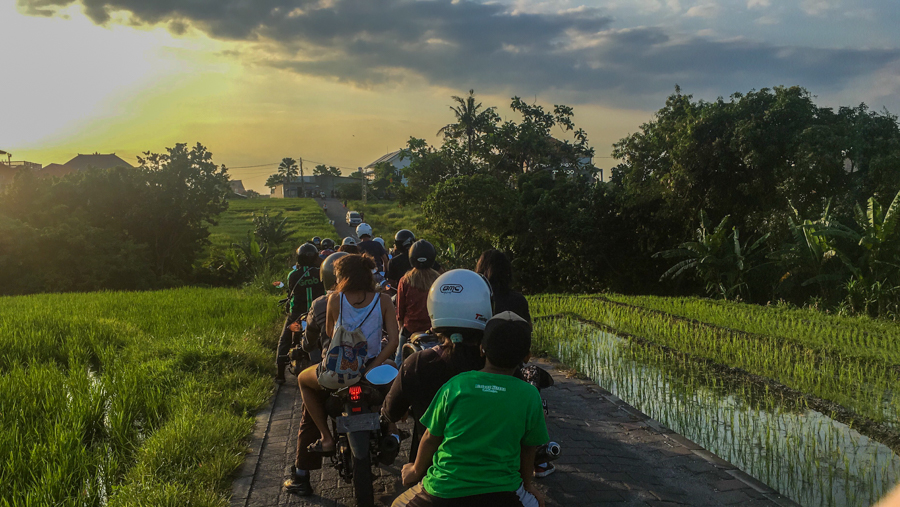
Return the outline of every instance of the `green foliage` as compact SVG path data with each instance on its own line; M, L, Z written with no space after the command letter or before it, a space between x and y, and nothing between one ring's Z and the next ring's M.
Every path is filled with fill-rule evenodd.
M253 234L266 249L276 249L288 240L292 233L287 228L287 218L279 211L273 216L269 215L268 208L264 208L262 212L258 215L254 213L252 220L254 228Z
M14 505L154 505L227 505L231 473L241 462L254 421L253 413L268 399L271 389L271 350L278 312L271 299L260 293L221 289L183 289L140 293L113 292L7 297L0 310L0 452L5 457L0 472L0 503Z
M208 228L227 206L225 197L229 191L226 168L212 164L212 156L200 143L190 150L182 143L162 154L145 153L138 168L80 171L58 178L38 178L25 170L0 193L0 227L5 233L0 241L4 247L0 252L0 278L5 278L0 293L17 294L46 291L114 289L141 289L191 281L193 265L208 242Z
M465 238L459 249L474 254L498 244L509 228L509 220L515 205L515 192L489 175L476 175L474 176L459 176L438 184L425 201L422 208L425 219L425 225L440 236L453 242L457 239Z
M336 167L332 166L325 166L323 163L314 167L313 174L315 176L322 176L339 177L342 175L340 169Z
M704 210L700 213L700 226L696 232L696 241L683 243L676 249L659 252L656 256L664 258L673 258L682 259L663 274L661 278L677 278L689 272L705 283L707 293L727 299L731 299L740 294L745 294L748 289L747 278L749 272L755 267L753 263L754 257L760 252L763 242L767 239L767 235L752 243L746 242L741 245L738 228L728 228L729 216L724 217L714 228Z

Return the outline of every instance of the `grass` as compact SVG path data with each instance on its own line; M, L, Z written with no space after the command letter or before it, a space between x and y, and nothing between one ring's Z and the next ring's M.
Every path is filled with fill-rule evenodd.
M334 228L329 222L319 204L313 198L271 199L251 199L229 200L229 209L220 215L218 225L210 228L210 239L213 249L227 248L233 243L242 241L247 237L247 233L253 231L252 220L254 213L260 213L267 208L271 216L280 211L287 220L288 229L292 231L290 239L281 249L286 252L294 249L304 242L315 236L336 238L337 234Z
M420 205L406 205L401 207L397 202L391 201L370 202L364 206L361 201L348 201L348 210L363 212L365 217L365 222L372 226L375 234L384 238L388 246L392 245L392 240L397 231L404 229L412 230L417 238L428 237L428 231L421 228L420 223L423 217Z
M231 289L178 289L157 292L62 294L0 298L0 505L184 505L227 506L230 489L229 475L242 461L254 422L253 414L271 395L271 364L277 312L271 298L261 293Z

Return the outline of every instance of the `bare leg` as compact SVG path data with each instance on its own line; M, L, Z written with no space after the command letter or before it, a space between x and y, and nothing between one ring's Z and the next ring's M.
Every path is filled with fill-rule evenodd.
M321 389L317 379L316 370L317 366L312 366L302 371L298 377L298 381L304 404L306 408L316 425L321 435L321 441L323 450L331 450L335 448L334 440L327 424L327 416L323 405L319 396L315 396Z

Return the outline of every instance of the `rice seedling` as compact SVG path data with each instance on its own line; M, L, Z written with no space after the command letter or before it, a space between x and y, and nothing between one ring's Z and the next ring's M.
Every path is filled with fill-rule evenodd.
M267 400L271 389L270 371L273 325L278 316L270 298L261 293L224 289L181 289L155 292L63 294L0 298L0 505L227 505L228 475L241 461L254 421L252 413Z
M869 505L900 481L900 458L892 450L821 413L810 409L801 400L783 397L762 385L722 376L719 371L683 355L674 354L653 345L642 345L570 319L536 320L534 348L552 353L569 366L575 367L627 402L676 431L695 441L803 505ZM548 297L531 299L533 311L560 310L556 305L570 303Z

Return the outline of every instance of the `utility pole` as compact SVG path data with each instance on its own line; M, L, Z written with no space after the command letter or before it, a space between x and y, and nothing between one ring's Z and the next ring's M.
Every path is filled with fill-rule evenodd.
M364 206L367 202L367 178L364 172L362 167L359 167L359 171L362 177L361 180L361 186L362 184L361 190L362 202Z
M299 158L300 178L300 196L298 197L305 197L304 185L304 181L303 162L302 157Z

